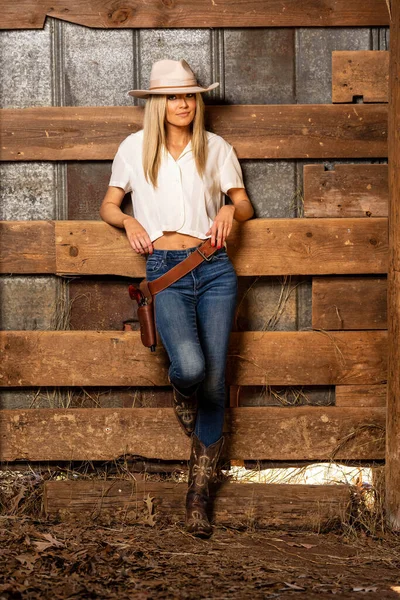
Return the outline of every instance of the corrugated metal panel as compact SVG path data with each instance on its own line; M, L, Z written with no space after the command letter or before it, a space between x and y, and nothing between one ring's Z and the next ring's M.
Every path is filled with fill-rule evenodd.
M228 103L241 104L267 104L290 103L294 102L294 30L285 28L271 29L229 29L225 30L224 37L225 99Z
M55 218L56 212L54 182L54 164L44 162L42 163L4 163L0 165L0 192L1 196L0 215L0 220L43 220Z
M135 62L133 39L134 33L130 30L96 30L71 24L64 23L64 67L63 71L65 84L65 106L119 106L132 104L130 97L126 93L133 85Z

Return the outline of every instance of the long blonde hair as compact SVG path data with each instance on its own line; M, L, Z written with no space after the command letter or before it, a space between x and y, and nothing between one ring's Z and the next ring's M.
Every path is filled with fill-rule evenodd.
M167 152L167 145L165 125L165 120L167 109L167 95L154 95L150 96L145 105L143 128L144 132L143 147L143 166L145 177L147 182L151 182L156 189L157 186L158 174L161 162L163 152ZM192 151L194 156L196 167L201 178L204 174L207 157L207 137L204 122L205 107L204 102L200 93L196 93L196 109L195 116L191 124L192 140Z

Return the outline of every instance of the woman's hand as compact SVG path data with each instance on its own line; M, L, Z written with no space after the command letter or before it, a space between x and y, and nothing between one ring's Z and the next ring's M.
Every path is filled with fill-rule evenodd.
M153 246L149 236L147 232L139 222L134 217L128 217L122 221L129 241L133 249L138 253L144 254L146 252L153 253Z
M235 209L235 205L223 205L216 216L212 226L206 233L205 235L211 234L211 245L214 246L217 241L217 248L221 248L226 239L229 235L231 231Z

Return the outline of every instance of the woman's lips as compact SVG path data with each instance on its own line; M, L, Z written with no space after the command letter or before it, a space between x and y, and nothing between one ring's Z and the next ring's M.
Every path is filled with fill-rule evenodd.
M188 116L189 114L189 112L185 112L187 113L182 113L176 115L178 116Z

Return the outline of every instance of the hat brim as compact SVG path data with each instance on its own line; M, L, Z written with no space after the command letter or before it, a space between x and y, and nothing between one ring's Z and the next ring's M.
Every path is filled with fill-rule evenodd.
M205 88L198 86L194 86L185 88L181 87L173 88L162 88L155 90L131 90L127 92L128 95L140 98L147 98L151 95L167 95L181 93L201 93L209 91L219 86L219 82L216 82Z

